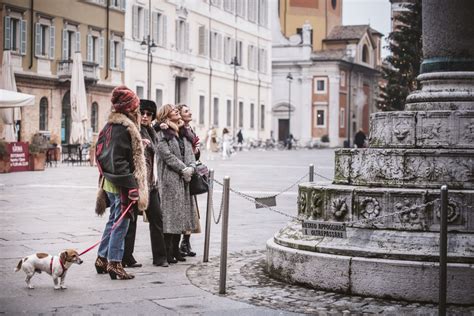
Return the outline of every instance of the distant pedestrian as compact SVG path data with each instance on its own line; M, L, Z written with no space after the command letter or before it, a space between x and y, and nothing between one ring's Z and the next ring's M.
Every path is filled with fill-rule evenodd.
M243 143L243 138L244 140L243 136L242 131L240 128L237 134L237 141L239 149L239 151L242 151Z
M287 139L287 146L288 150L291 150L292 148L293 143L294 139L293 135L291 134L290 133Z
M358 147L356 148L362 148L366 147L366 138L367 138L365 134L362 129L358 129L360 130L355 134L354 144Z
M213 154L214 152L218 152L217 135L217 131L215 127L213 125L208 131L206 137L206 144L207 160L213 160L214 156Z
M181 233L187 231L193 231L196 227L196 221L192 198L189 189L189 185L192 175L195 171L195 159L191 143L185 141L179 137L179 129L183 124L178 110L174 105L166 104L161 107L158 111L157 118L157 124L165 124L169 127L158 132L158 174L159 180L158 185L161 202L161 207L163 215L163 227L165 242L167 245L167 259L169 263L175 263L178 261L185 261L179 250L179 245Z
M230 157L231 145L231 137L227 128L224 128L222 134L222 156L224 160Z
M99 246L97 258L95 264L96 270L99 274L108 273L112 279L131 279L135 277L123 269L122 262L124 250L124 239L131 219L126 217L112 231L112 226L116 223L125 209L134 201L139 210L146 210L148 202L148 189L146 175L146 166L143 146L139 130L140 119L139 114L139 99L133 91L124 86L119 86L112 91L112 112L109 116L107 123L99 135L96 147L96 159L100 175L100 188L96 205L96 213L102 215L105 211L106 205L110 204L110 215L104 230L102 240ZM133 217L133 211L128 214Z

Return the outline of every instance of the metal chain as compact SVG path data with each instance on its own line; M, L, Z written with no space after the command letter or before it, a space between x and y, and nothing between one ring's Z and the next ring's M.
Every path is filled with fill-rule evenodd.
M301 182L304 178L308 177L309 173L307 173L301 177L292 184L281 191L273 195L263 196L255 197L248 195L251 197L255 199L256 198L260 198L262 199L276 197L279 195L288 191Z
M382 219L391 217L405 213L411 212L415 212L424 211L426 207L427 207L434 204L434 201L432 201L427 203L423 204L423 209L418 208L416 209L411 209L403 210L385 215L372 218L365 219L361 219L356 221L353 221L345 222L347 227L353 227L355 223L356 224L360 224L360 223L364 224L368 224L372 222L378 221Z
M214 223L217 224L219 223L221 218L224 205L224 192L223 190L221 201L219 213L217 220L216 219L213 201L213 194L210 196L210 201L213 219ZM208 182L209 189L212 190L212 192L213 193L213 187L212 183L210 183ZM203 180L206 182L206 181L204 178ZM214 181L216 181L215 179Z
M319 177L324 179L326 180L333 181L333 179L331 179L316 172L312 172L315 174L313 175L319 176Z
M263 203L256 201L254 197L238 191L231 188L229 188L229 191L247 200L252 203L258 204L260 206L264 208L266 208L281 215L288 217L292 219L301 221L302 220L297 217L293 216L278 210ZM219 182L218 180L214 179L214 183L215 182L223 187L223 183Z

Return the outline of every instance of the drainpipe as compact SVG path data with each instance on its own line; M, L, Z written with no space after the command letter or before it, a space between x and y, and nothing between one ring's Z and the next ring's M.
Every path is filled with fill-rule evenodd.
M106 5L106 41L104 44L106 47L106 53L104 57L106 60L106 74L105 79L108 79L109 75L110 59L110 55L109 57L110 51L109 37L110 29L110 0L107 0Z
M33 65L33 61L34 55L33 57L34 41L34 0L30 0L30 9L31 7L30 14L30 20L31 18L30 25L30 48L31 46L30 53L30 62L29 69L32 69Z

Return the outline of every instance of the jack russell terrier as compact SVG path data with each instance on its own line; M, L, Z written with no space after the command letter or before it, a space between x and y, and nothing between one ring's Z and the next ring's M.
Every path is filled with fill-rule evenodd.
M27 275L25 280L28 288L32 289L35 288L31 285L30 281L36 272L40 273L43 271L51 275L53 279L55 289L64 289L68 288L64 284L67 271L73 263L82 264L83 262L76 251L72 249L66 249L57 256L52 256L45 253L37 253L24 258L19 261L14 271L16 272L22 269Z

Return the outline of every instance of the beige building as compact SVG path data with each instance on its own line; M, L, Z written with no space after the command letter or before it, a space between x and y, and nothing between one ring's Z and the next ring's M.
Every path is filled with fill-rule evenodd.
M316 142L329 142L330 147L343 146L347 140L353 141L355 132L361 129L367 134L369 129L369 115L376 110L376 96L378 88L379 69L381 65L381 34L367 25L342 25L341 15L343 2L339 0L282 0L271 11L276 22L273 28L272 63L273 82L272 103L272 127L278 140L283 141L291 134L298 140L300 145L312 145ZM282 27L277 27L278 21Z
M110 109L110 93L115 86L124 83L124 28L125 0L44 0L39 1L19 0L3 0L0 8L2 20L0 35L3 49L11 50L17 86L20 92L36 95L36 106L21 109L22 119L20 125L20 141L31 141L32 135L38 132L50 135L52 143L68 143L71 121L70 84L73 54L77 51L81 52L86 86L90 133L97 133L105 121ZM110 7L105 5L110 1Z

